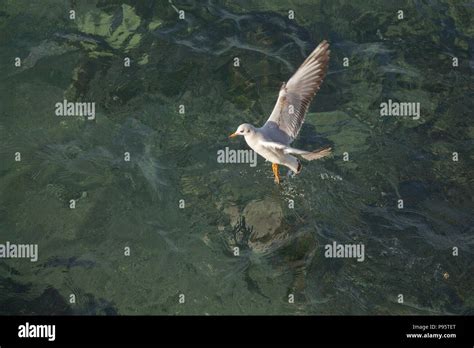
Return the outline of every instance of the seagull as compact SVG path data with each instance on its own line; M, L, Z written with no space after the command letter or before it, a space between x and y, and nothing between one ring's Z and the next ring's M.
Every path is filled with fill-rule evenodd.
M287 167L297 175L302 171L302 165L297 156L309 161L322 158L330 154L331 148L320 149L313 151L300 150L289 146L298 135L303 124L308 107L316 93L320 88L327 71L330 51L328 42L324 39L306 59L299 68L287 82L282 84L277 101L269 118L265 124L259 128L247 123L241 124L234 133L228 137L232 138L238 136L244 136L245 140L249 147L268 161L272 162L272 167L275 183L279 185L280 181L278 166L282 165Z

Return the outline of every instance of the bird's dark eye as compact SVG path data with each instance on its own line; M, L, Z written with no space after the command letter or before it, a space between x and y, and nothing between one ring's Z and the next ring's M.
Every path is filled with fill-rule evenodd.
M244 133L244 129L243 131L242 129L240 133Z
M247 133L251 132L249 131L251 130L247 130Z

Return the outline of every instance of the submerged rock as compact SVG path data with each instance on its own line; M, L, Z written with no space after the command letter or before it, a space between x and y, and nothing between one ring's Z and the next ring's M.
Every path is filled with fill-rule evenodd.
M250 202L244 209L243 214L245 217L247 224L253 227L254 231L250 237L250 242L255 244L261 242L269 240L275 233L280 226L283 218L283 213L280 205L272 200L267 199L263 200L255 200Z
M285 241L288 235L282 228L283 218L283 211L281 205L270 199L267 198L262 200L254 200L248 203L239 217L237 208L233 206L224 210L229 216L233 227L231 239L229 244L232 246L247 247L251 250L258 253L271 251L275 249Z

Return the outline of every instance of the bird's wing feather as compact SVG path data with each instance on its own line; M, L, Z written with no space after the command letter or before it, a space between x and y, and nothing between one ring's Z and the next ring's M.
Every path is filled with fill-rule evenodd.
M302 126L309 105L317 91L319 90L325 76L327 70L329 59L329 45L326 41L322 41L317 47L307 58L287 83L282 85L276 104L269 118L262 129L268 133L279 130L284 132L289 138L289 143L293 141L297 136Z
M262 146L273 150L277 150L281 151L285 154L295 155L300 156L305 159L310 161L318 159L327 156L331 153L331 148L320 149L313 151L307 151L290 147L286 145L280 143L268 141L263 141L259 143Z
M280 143L268 141L260 141L259 144L260 145L263 147L268 148L273 150L277 150L284 151L289 147L285 145Z

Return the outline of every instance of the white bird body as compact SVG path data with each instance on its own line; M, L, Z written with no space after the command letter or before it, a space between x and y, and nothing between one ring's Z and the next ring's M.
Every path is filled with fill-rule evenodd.
M310 103L322 83L326 73L329 60L329 44L324 40L317 47L306 59L286 84L282 85L274 108L268 120L260 129L248 124L241 124L231 137L243 135L250 148L269 161L273 163L273 170L275 177L275 182L279 183L278 165L284 165L297 174L301 171L301 163L295 155L310 161L324 157L330 154L330 148L314 151L307 151L293 148L289 146L297 136L303 124L306 113Z
M279 146L284 144L273 143L271 139L267 139L264 134L260 129L255 129L255 132L251 132L250 134L244 136L245 140L249 147L257 153L268 161L281 165L283 165L291 169L293 172L298 173L299 161L293 156L284 153L284 147L279 148Z

